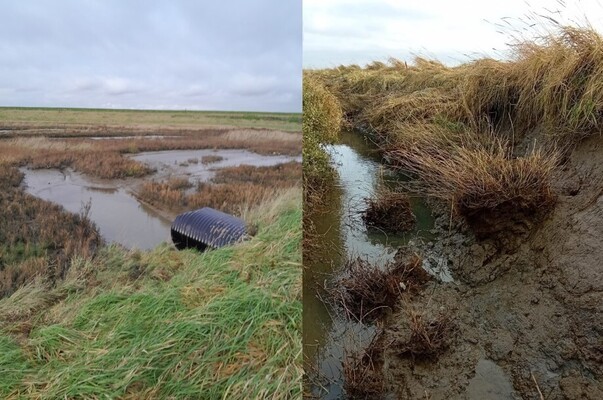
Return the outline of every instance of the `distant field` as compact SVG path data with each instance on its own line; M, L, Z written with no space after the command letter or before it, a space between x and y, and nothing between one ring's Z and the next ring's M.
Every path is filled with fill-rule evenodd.
M3 124L21 124L45 126L57 124L64 125L75 124L79 125L92 124L128 126L172 126L182 128L192 128L200 126L225 126L243 128L257 128L272 129L297 132L301 130L302 113L279 113L200 111L139 110L78 109L68 108L34 108L12 107L0 107L0 129Z

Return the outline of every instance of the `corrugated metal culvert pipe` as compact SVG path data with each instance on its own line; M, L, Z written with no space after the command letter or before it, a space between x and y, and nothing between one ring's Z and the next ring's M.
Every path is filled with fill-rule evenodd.
M244 221L236 217L208 207L205 207L200 209L186 212L177 216L171 226L171 234L172 240L178 249L193 248L203 251L209 248L218 248L238 242L242 240L246 233L246 225Z

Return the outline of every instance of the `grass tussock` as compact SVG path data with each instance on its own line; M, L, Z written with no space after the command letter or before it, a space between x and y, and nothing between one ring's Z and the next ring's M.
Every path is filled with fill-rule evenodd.
M385 391L385 378L381 369L384 344L382 333L379 331L366 348L350 352L346 351L343 360L342 364L344 380L344 389L349 399L370 399L381 398Z
M342 306L348 317L361 321L371 322L381 317L396 307L399 299L403 293L419 289L430 279L430 275L421 268L422 259L415 255L409 259L397 261L389 264L383 268L379 268L360 258L349 260L344 267L343 274L329 291L335 302Z
M219 162L223 160L224 159L222 156L216 155L207 155L201 157L201 163L205 165Z
M406 194L392 191L388 189L382 189L376 193L374 198L366 199L367 208L362 215L363 220L368 227L374 228L393 233L402 233L412 229L416 221L416 219L412 211L410 202Z
M555 197L550 184L550 176L558 161L557 154L539 150L535 150L527 156L514 158L507 154L504 146L470 148L456 145L453 151L435 146L424 145L402 148L395 151L400 167L421 177L422 181L421 191L432 197L441 199L452 205L455 211L471 220L475 215L482 215L504 219L515 213L527 216L545 212L554 204Z
M454 335L455 329L455 325L452 316L448 314L442 313L434 318L431 318L425 314L411 310L408 313L408 322L409 334L405 340L399 340L392 344L401 356L409 356L415 359L435 358L449 347Z
M301 260L299 248L301 240L301 193L298 189L288 191L278 198L255 209L249 215L259 227L258 235L248 242L202 254L159 247L151 252L127 251L115 246L103 247L94 259L73 258L63 280L52 286L40 281L31 282L0 302L0 398L260 398L287 399L301 397Z

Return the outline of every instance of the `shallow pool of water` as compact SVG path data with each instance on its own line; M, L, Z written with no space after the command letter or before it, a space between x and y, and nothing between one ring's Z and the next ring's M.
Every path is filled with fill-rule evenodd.
M304 353L310 391L320 399L341 399L344 395L343 387L342 360L347 351L361 349L369 343L375 332L374 326L349 321L340 310L323 302L326 295L322 289L339 272L346 259L359 256L377 265L383 265L393 258L399 246L406 244L411 238L428 237L433 226L433 218L428 208L421 199L412 199L411 203L417 222L415 230L404 236L387 235L381 232L367 229L360 215L366 206L365 199L373 196L380 185L394 186L403 179L385 168L374 146L366 142L362 135L350 132L342 134L341 143L327 148L338 174L337 184L326 193L326 209L316 210L309 216L315 226L320 242L311 257L304 258Z
M475 375L471 380L467 388L466 394L469 399L476 400L484 399L499 400L512 400L515 398L512 384L501 367L496 364L492 361L486 359L482 359L477 363L475 371Z
M25 176L24 184L27 192L35 196L61 205L67 210L74 213L79 213L83 208L85 204L90 203L89 217L97 226L104 239L108 242L117 242L128 248L150 249L162 242L170 240L170 227L171 221L162 217L154 211L138 202L128 191L126 187L122 187L115 181L94 181L81 174L71 171L21 169Z
M257 166L271 166L292 161L301 162L301 156L271 155L262 155L247 150L235 149L222 149L218 150L206 149L199 150L172 150L166 151L144 152L130 156L133 159L142 162L157 170L157 173L161 175L177 175L189 176L197 180L209 180L215 175L215 171L222 168L239 166L243 164ZM201 162L203 156L220 156L223 160L207 164Z

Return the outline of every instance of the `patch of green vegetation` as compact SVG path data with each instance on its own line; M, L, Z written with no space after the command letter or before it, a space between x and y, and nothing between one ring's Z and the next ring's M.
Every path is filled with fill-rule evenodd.
M11 245L4 244L0 245L0 270L5 265L21 262L33 257L43 257L47 256L47 250L49 246L33 243L33 244L18 242Z
M165 245L150 252L126 251L117 246L103 247L94 259L73 258L65 279L51 288L42 282L34 282L17 290L12 296L0 300L0 398L262 398L285 399L301 397L301 193L295 189L249 213L248 218L259 225L257 237L241 244L200 254L195 251L176 251Z
M304 185L306 197L305 201L306 205L312 198L319 198L323 188L332 180L334 172L329 162L329 157L325 152L322 145L335 142L339 135L342 118L342 112L339 102L332 94L328 92L318 80L306 75L303 82L303 106L304 114L302 130L303 134L303 163Z

